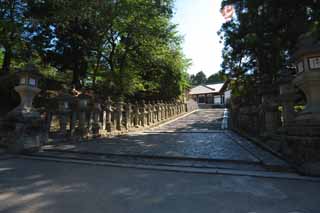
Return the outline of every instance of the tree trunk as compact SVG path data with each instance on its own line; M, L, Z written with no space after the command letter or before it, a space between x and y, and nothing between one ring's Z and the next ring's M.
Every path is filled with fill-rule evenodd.
M5 75L9 73L10 71L10 67L12 55L12 51L10 47L5 47L4 59L3 62L1 75Z
M95 88L96 84L96 79L98 71L100 67L100 65L101 53L99 52L97 59L96 66L94 67L93 74L92 83L92 87Z
M72 84L74 85L75 89L80 90L82 86L80 80L80 78L79 71L75 70L73 70L73 77Z

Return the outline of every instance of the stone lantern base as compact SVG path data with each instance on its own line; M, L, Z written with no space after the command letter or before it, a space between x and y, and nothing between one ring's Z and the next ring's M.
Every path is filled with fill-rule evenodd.
M5 139L9 152L13 153L17 153L33 151L38 151L42 145L46 142L48 137L47 132L44 128L43 120L41 118L38 112L33 111L31 112L18 111L14 110L15 111L10 112L3 121L2 130L8 132Z
M302 90L305 95L307 100L307 104L302 112L298 113L297 117L292 120L286 127L287 132L287 136L286 140L288 148L287 154L290 158L294 160L299 167L299 170L304 173L310 175L315 175L320 176L320 74L319 70L307 70L296 77L293 82L297 86Z
M286 146L283 150L284 154L290 159L298 166L298 170L304 174L316 176L320 176L320 122L315 120L307 119L302 119L301 114L300 117L292 122L285 128L287 133L285 138Z
M2 122L3 123L1 127L3 131L7 133L4 139L5 143L11 153L19 153L27 151L36 151L40 149L41 145L47 141L48 136L48 132L46 131L44 123L39 113L32 106L32 101L36 94L40 93L40 89L33 87L22 85L14 87L19 94L21 99L21 102L19 106L7 114L7 115Z

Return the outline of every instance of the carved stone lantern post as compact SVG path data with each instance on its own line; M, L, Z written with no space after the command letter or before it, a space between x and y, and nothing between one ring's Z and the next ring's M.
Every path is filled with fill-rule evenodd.
M280 94L278 98L278 99L282 106L283 123L283 127L286 127L293 120L295 116L294 107L295 91L294 86L292 82L293 76L293 74L290 69L287 69L280 72L280 76L279 83L280 85L279 90Z
M144 127L146 126L147 122L146 123L147 116L146 105L144 100L143 99L140 107L140 118L141 126Z
M35 96L41 91L38 87L38 83L40 76L38 69L32 64L29 64L17 72L17 75L19 79L19 83L14 89L19 95L21 100L20 105L10 112L7 115L4 120L8 127L8 133L9 149L11 152L18 153L27 150L38 150L42 144L46 142L47 138L47 133L44 127L44 123L42 120L40 115L34 107L33 109L33 101Z
M88 123L88 119L87 115L89 100L90 97L84 94L82 94L78 96L78 101L77 105L78 109L78 117L79 121L77 130L76 131L78 136L80 136L80 138L87 137L89 132Z
M101 104L101 100L99 98L95 98L93 105L93 117L91 127L91 133L93 137L99 137L100 135L100 130L101 126L100 121L102 119L100 119L102 108Z
M131 126L132 122L132 120L131 122L132 118L132 106L130 102L126 103L124 107L125 113L125 125L124 125L127 131Z
M123 130L122 129L122 122L123 118L122 114L124 109L123 108L124 103L123 102L121 98L120 97L116 104L116 129L119 131Z
M63 136L66 136L67 132L68 116L71 111L70 109L70 105L72 98L71 96L67 94L64 94L62 95L58 97L57 96L58 106L59 112L58 110L59 115L60 131L59 133Z
M281 126L281 116L280 112L278 108L279 103L277 103L277 97L279 93L278 85L275 85L270 76L266 75L265 75L263 76L262 77L262 81L259 85L259 93L261 96L261 105L259 106L261 118L259 119L263 120L264 131L260 133L262 137L263 136L269 136L274 134ZM245 103L242 104L245 105Z
M134 125L137 129L139 126L140 122L139 122L140 120L140 116L139 105L137 101L136 101L133 107L134 119Z
M146 118L147 122L147 125L150 125L152 122L152 118L153 114L152 105L150 101L148 101L146 105L147 109L146 112L147 110L147 116L146 114L147 120Z
M110 97L108 97L105 103L106 120L106 128L107 132L112 132L113 128L112 121L112 114L113 110L112 105L112 101Z
M294 80L294 84L302 90L305 95L307 100L307 104L302 112L298 115L297 120L314 120L320 121L320 59L320 41L315 39L310 35L305 35L300 39L299 48L295 54L296 63L298 72L297 76Z
M320 41L311 34L310 33L302 36L299 41L297 50L295 53L295 59L298 72L296 78L292 81L296 86L302 90L306 97L307 104L303 110L297 114L296 118L287 127L288 134L287 141L290 146L290 152L288 152L289 157L295 161L301 171L307 174L316 175L320 176L320 119Z

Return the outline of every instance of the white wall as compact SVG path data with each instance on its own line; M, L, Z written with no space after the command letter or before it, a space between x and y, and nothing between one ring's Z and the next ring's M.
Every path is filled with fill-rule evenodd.
M225 91L225 95L224 93L225 99L225 104L229 102L231 98L231 90L229 90Z

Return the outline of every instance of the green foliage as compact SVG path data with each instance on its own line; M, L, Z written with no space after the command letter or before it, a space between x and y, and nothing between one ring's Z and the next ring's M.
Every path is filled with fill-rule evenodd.
M148 0L89 1L85 0L72 0L68 1L56 0L35 1L31 0L10 1L17 4L23 13L14 13L18 21L11 21L16 31L17 39L11 41L15 44L21 40L27 51L24 58L32 61L42 67L42 72L46 77L60 81L70 87L81 89L87 88L95 91L103 96L121 96L128 97L140 95L150 97L159 95L166 99L177 98L189 86L186 71L190 63L182 53L181 44L182 39L177 33L176 26L171 21L173 10L173 0L152 1ZM9 22L4 23L0 22L0 30L9 27ZM18 63L16 55L13 55L10 63ZM10 7L6 4L5 10L10 14ZM15 50L12 45L9 50Z
M3 52L3 58L1 64L1 70L0 75L4 75L9 74L10 68L14 57L19 64L19 59L23 56L28 48L25 46L24 39L24 27L26 23L26 6L24 0L0 0L0 44L1 52Z
M195 75L191 75L190 78L191 84L195 86L198 85L205 84L207 82L207 78L204 72L202 71L199 72Z
M221 83L225 81L226 80L226 76L223 73L219 72L211 75L207 78L203 71L199 71L196 75L191 75L190 78L190 83L194 86L195 86L203 84L212 84Z
M209 84L213 84L225 82L223 81L225 80L223 75L221 74L223 73L214 73L216 74L211 74L213 75L209 76L206 83Z
M4 58L4 52L0 47L0 67L2 67Z
M319 25L317 24L319 20L319 1L308 0L304 1L296 0L272 0L268 1L258 0L224 0L221 5L234 4L236 11L236 17L231 21L224 24L219 33L224 42L222 72L227 75L234 81L233 85L238 94L248 95L257 90L255 88L265 84L269 85L277 81L280 70L292 67L292 56L298 39L300 35L310 30L319 31Z

